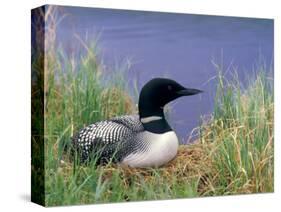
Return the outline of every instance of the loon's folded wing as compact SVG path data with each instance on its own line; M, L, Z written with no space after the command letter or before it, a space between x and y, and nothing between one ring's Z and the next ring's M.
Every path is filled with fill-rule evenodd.
M92 157L98 157L98 162L102 162L107 160L114 159L114 161L120 161L125 155L123 154L129 154L128 149L125 151L123 147L126 146L126 147L131 146L130 150L133 151L134 141L133 143L133 138L138 132L143 131L143 127L138 117L139 116L123 116L104 121L97 122L86 127L81 130L73 137L73 143L74 149L78 150L80 161L84 162L88 160ZM132 145L129 144L132 139Z

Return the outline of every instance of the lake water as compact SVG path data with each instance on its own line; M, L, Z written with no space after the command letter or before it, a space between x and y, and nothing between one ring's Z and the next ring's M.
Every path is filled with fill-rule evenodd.
M71 7L59 7L60 15L68 14L59 24L57 34L57 41L69 52L76 50L78 41L73 34L77 34L83 39L93 40L99 37L98 42L101 57L107 67L112 67L119 61L130 59L132 64L127 77L137 80L138 90L153 77L169 77L179 82L186 87L201 89L205 91L202 95L181 98L172 103L170 115L170 123L183 143L187 141L193 128L199 125L201 115L210 114L213 108L213 101L215 93L215 80L209 80L217 73L211 61L214 60L219 63L222 58L226 68L231 64L237 68L241 81L251 73L253 67L261 54L268 65L273 61L273 20L263 19L195 15L152 12L117 10Z

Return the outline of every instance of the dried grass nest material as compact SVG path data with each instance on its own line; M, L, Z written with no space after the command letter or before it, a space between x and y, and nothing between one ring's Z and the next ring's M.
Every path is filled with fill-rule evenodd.
M107 167L102 168L105 172L104 177L109 179L114 171L119 171L121 176L125 182L127 181L131 181L131 178L134 177L134 179L142 180L149 183L150 181L159 180L159 178L164 179L168 183L176 180L178 182L188 181L195 178L200 179L204 176L207 175L210 170L210 161L206 152L205 148L202 148L202 144L198 143L186 145L180 145L177 156L171 161L167 164L161 167L157 168L133 168L125 166L112 165Z
M102 175L102 180L103 182L111 180L114 174L118 174L122 180L124 186L140 185L143 183L151 184L160 183L166 183L172 185L176 183L179 184L183 183L190 182L195 179L199 181L198 191L204 190L204 184L208 184L208 182L205 182L209 175L211 171L211 161L207 152L206 148L209 148L207 143L203 145L196 141L195 143L186 145L180 145L177 155L173 160L161 167L157 168L133 168L126 166L121 166L116 164L112 164L104 166L97 166L96 168ZM72 165L70 162L66 162L61 165L61 171L66 178L72 171ZM86 166L81 168L86 170L90 168Z

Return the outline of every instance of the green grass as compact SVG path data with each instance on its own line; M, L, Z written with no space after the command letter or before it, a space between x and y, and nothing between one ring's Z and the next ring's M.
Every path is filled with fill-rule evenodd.
M142 170L119 167L112 164L105 166L97 166L93 163L87 166L77 164L72 162L68 145L70 141L70 137L81 128L89 124L116 116L126 114L131 114L136 112L135 104L126 89L127 85L125 79L121 80L118 76L116 77L107 78L104 74L103 66L97 62L95 52L96 48L93 44L88 50L87 54L81 57L75 70L70 59L63 55L63 51L56 52L56 56L52 55L47 55L47 61L49 65L45 67L47 71L45 76L48 80L45 84L45 187L45 204L49 206L59 205L130 201L158 199L166 199L176 197L194 197L198 195L196 189L198 185L199 179L197 175L191 180L184 177L178 180L177 176L171 177L165 168L157 169L146 169ZM186 174L180 171L183 176Z
M45 204L48 206L99 203L165 199L237 194L264 192L273 192L274 188L273 137L274 112L273 93L273 80L266 75L271 71L263 64L258 65L247 83L241 84L236 74L230 79L226 80L223 76L224 71L222 66L215 64L217 71L217 91L214 99L215 107L210 119L204 119L200 129L200 137L195 144L180 147L177 157L162 168L136 169L109 164L105 166L97 166L93 163L87 166L74 163L70 160L68 146L71 136L81 128L89 124L115 116L136 113L135 103L130 96L127 87L127 79L123 77L126 70L126 65L115 66L114 74L109 77L104 67L97 58L98 51L96 43L89 44L78 39L86 53L73 58L65 55L63 50L57 50L53 45L55 33L55 27L48 27L54 31L45 37L51 39L45 55L44 80L44 91L44 174ZM42 59L33 61L33 71L42 66ZM37 146L36 135L32 135L33 148ZM42 108L41 103L33 102L36 107ZM32 123L38 123L40 130L42 122L36 122L36 116ZM43 73L39 68L39 74ZM43 153L39 153L38 159Z
M218 80L214 111L211 119L205 120L200 128L200 137L195 144L181 147L177 158L166 166L156 169L134 169L110 164L106 166L97 166L93 164L88 166L78 165L71 162L68 154L63 151L73 132L88 124L114 116L129 113L135 110L134 105L125 89L125 80L123 87L118 79L118 88L113 81L111 88L103 84L103 73L92 54L81 57L81 67L78 72L73 71L70 65L64 70L58 70L58 79L49 82L49 91L47 97L45 147L45 170L46 202L47 206L133 201L208 196L266 192L273 192L273 105L273 81L266 76L266 66L260 66L255 75L242 88L236 74L229 82L222 76L223 70L218 66Z
M273 138L274 111L273 94L273 79L266 75L273 71L269 69L261 62L256 68L254 75L248 81L246 88L242 89L243 86L239 83L237 74L235 74L230 82L224 79L221 66L216 65L218 72L218 76L217 95L215 99L215 106L212 120L201 127L202 132L201 141L203 147L207 142L213 147L206 150L210 156L213 171L208 177L209 183L209 187L214 189L207 189L204 195L219 195L264 192L273 192L274 188L273 182L274 170L273 163L274 159Z
M71 165L71 171L65 176L65 170L61 173L61 161L69 161L70 154L68 146L71 136L81 128L94 122L125 114L130 114L135 112L135 105L131 98L126 90L126 84L125 79L121 80L118 76L109 78L105 76L102 64L99 64L96 58L96 48L94 44L87 48L87 53L78 59L76 66L73 65L73 61L64 55L63 51L55 52L55 58L53 54L46 55L47 59L46 78L48 79L45 84L45 172L46 203L47 205L68 204L78 203L84 199L99 201L104 194L104 189L108 189L105 182L101 181L102 171L98 171L93 167L83 168L79 167L75 167L75 164ZM96 191L93 198L93 193L87 191Z

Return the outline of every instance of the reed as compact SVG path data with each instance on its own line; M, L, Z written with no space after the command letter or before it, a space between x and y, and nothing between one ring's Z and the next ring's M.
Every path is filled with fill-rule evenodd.
M256 67L256 71L247 82L242 84L235 73L232 78L225 79L223 75L224 71L222 66L214 63L217 70L217 87L214 110L209 119L203 119L198 140L193 144L180 146L178 154L174 160L162 167L158 168L137 169L111 164L103 166L98 166L94 163L87 165L79 165L71 161L68 147L71 136L81 128L89 124L115 116L136 113L135 103L127 90L128 85L122 71L126 70L126 66L118 66L111 78L107 77L104 67L97 58L98 53L97 42L85 42L77 36L77 42L80 42L84 53L79 55L71 56L67 55L63 49L54 48L56 19L52 14L56 14L55 8L51 8L51 12L47 13L53 26L46 29L52 30L45 39L51 38L46 42L51 46L45 55L44 112L44 146L45 204L49 206L133 201L180 198L265 192L274 192L274 157L273 153L274 125L273 81L269 76L271 72L262 62ZM34 67L39 62L34 59Z
M273 81L266 76L265 66L259 69L254 77L250 79L247 86L241 86L236 75L232 80L223 79L222 70L218 71L218 81L214 112L211 119L204 120L200 128L200 138L193 144L181 146L176 158L165 166L158 168L138 169L109 164L105 166L97 166L93 164L89 166L75 166L67 159L62 162L60 158L50 153L46 159L50 161L55 158L56 166L48 168L46 180L47 190L46 196L47 205L100 203L179 198L222 195L241 194L264 192L273 192L274 188L273 181L274 168L273 161L273 114L274 110L273 97ZM65 123L64 128L55 131L59 133L56 142L49 146L53 149L56 143L60 143L69 138L71 129L69 125L73 113L69 112L69 119L59 122L55 119L68 116L60 116L55 109L54 121L49 123ZM81 127L88 119L87 115L76 116L76 123L80 123Z
M203 195L217 195L266 192L273 192L274 188L274 147L273 143L274 135L274 113L273 90L273 78L268 77L272 74L271 67L267 68L265 64L261 62L256 67L255 71L244 87L239 81L237 74L234 74L231 81L227 81L223 76L222 66L215 64L218 71L218 76L217 95L215 99L215 106L212 120L201 127L201 132L200 142L203 146L207 143L213 147L206 150L212 162L212 172L208 177L208 185Z

